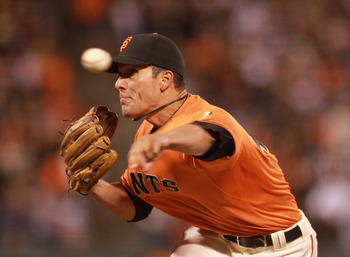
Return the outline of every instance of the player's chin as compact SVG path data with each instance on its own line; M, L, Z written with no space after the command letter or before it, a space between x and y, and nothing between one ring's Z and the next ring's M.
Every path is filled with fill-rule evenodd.
M130 111L130 109L123 106L122 106L121 110L124 117L125 117L129 119L134 119L138 117L139 115L136 114Z
M121 111L124 117L129 118L132 114L130 113L130 109L127 105L123 104L121 104Z

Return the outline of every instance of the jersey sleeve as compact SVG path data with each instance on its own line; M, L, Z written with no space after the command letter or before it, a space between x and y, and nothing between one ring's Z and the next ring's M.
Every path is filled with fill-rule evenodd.
M211 161L224 157L230 157L233 155L235 148L235 144L232 135L224 128L218 125L210 123L204 122L196 121L191 124L193 124L199 126L204 129L215 139L215 143L213 145L204 155L200 156L193 156L196 158L203 161Z
M136 222L144 219L148 217L151 212L153 208L153 206L133 194L123 185L124 188L129 197L133 203L135 208L135 215L133 219L128 221L129 222Z

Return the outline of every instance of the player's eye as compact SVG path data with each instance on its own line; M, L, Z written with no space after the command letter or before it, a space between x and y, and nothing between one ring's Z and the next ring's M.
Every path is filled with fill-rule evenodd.
M137 70L133 68L132 68L130 69L129 69L128 73L128 77L130 77L136 73L137 73Z
M137 70L135 68L132 68L122 71L119 72L119 76L123 78L128 78L132 77L136 72L137 74Z

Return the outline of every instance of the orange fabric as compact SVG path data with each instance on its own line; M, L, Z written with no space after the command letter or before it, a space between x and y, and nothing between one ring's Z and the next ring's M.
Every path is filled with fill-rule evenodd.
M274 155L264 150L260 150L253 140L231 115L225 111L208 103L199 97L190 95L180 109L171 117L169 121L154 133L160 133L197 120L215 124L223 127L231 133L235 141L236 147L235 153L231 156L208 162L199 160L191 156L171 150L164 150L161 156L154 164L150 172L145 173L135 169L128 168L122 176L122 182L127 189L157 208L191 225L226 235L249 236L261 235L288 228L301 219L301 215L293 196ZM137 131L135 140L151 131L152 125L145 120Z

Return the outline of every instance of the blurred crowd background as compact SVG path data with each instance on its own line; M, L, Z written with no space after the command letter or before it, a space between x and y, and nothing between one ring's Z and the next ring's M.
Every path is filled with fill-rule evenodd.
M185 225L155 210L149 219L135 224L130 224L110 214L91 199L68 191L63 162L59 154L61 134L69 123L64 120L83 115L95 104L106 105L120 116L119 126L113 140L113 147L119 152L119 161L104 179L111 181L118 181L126 166L126 154L139 123L121 117L117 92L114 88L116 74L90 74L80 66L80 55L87 47L101 47L116 55L121 44L127 36L138 33L155 32L171 37L183 52L187 63L186 84L189 92L199 94L210 102L226 109L253 135L265 144L277 156L299 204L311 221L318 234L319 244L319 256L350 256L350 250L350 43L350 0L344 0L281 0L76 0L0 0L0 125L2 129L0 144L0 256L90 256L159 257L168 256L181 236Z

